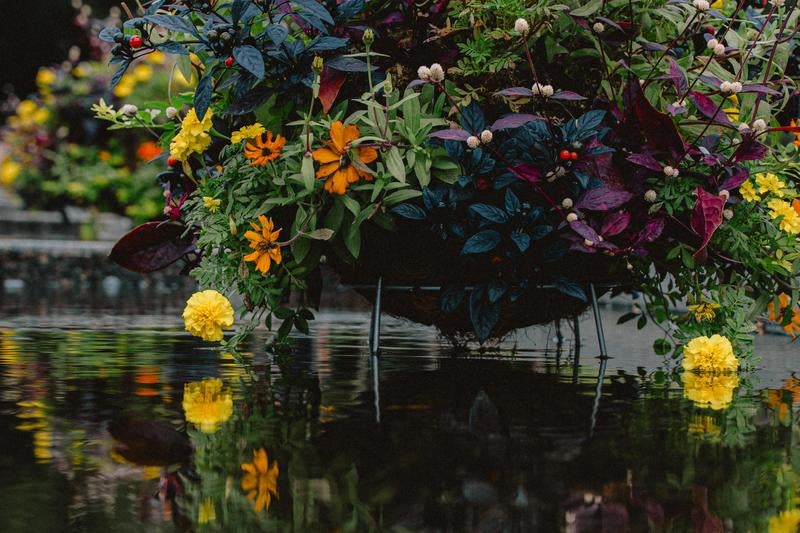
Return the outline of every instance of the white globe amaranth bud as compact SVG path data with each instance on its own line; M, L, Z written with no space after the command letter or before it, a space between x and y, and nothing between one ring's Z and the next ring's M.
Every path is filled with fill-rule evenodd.
M716 38L712 38L707 41L707 48L710 49L714 49L719 43L719 42Z
M630 263L628 262L626 265L627 270L632 271L634 268L634 266Z
M603 33L605 29L605 25L601 22L598 21L593 24L592 28L595 33Z
M749 124L743 122L738 125L738 130L740 133L744 133L750 130L751 129Z
M726 220L730 220L733 218L734 214L733 210L729 208L727 208L723 210L723 216Z
M431 71L429 67L425 66L420 66L418 69L417 74L419 79L425 81L429 81L431 77Z
M785 0L772 0L771 3L776 7L781 7L785 5Z
M565 198L562 200L562 204L561 204L563 208L568 209L572 208L574 204L573 200L570 198Z
M675 169L671 166L666 166L664 167L663 168L663 174L666 176L672 176Z
M515 22L514 26L514 30L519 33L525 35L530 31L530 26L527 20L523 18L518 18Z
M646 191L644 195L644 199L649 203L655 203L657 199L657 195L656 191L651 189L651 190Z
M489 130L483 130L480 135L480 139L481 143L485 144L489 144L493 139L493 133Z
M713 51L715 55L720 56L725 54L726 50L724 44L718 44L714 47Z
M138 107L132 104L124 104L120 110L124 115L129 116L133 116L137 114L138 112Z
M589 239L584 239L584 245L591 248L591 247L595 246L595 242Z
M532 91L534 95L545 97L549 97L553 95L555 91L552 85L544 85L537 82L532 87Z
M566 216L566 220L569 224L578 220L578 215L575 213L570 213Z
M731 92L734 94L740 93L742 91L743 87L742 83L737 81L731 83Z
M730 192L727 190L724 189L719 192L719 197L720 197L727 201L730 197Z
M699 11L703 12L707 11L710 7L709 1L705 0L694 0L693 2L693 6Z
M445 80L445 72L442 66L438 63L435 63L430 66L430 80L435 83L439 83Z
M760 133L764 133L767 129L767 124L764 119L758 119L753 122L752 128L755 132Z
M480 139L475 136L471 136L467 138L467 144L470 148L475 149L479 147L481 143Z
M175 118L178 114L178 109L172 106L170 106L166 108L165 113L166 117L171 120Z
M731 83L727 81L723 81L720 85L720 91L724 93L728 93L732 92L731 89Z

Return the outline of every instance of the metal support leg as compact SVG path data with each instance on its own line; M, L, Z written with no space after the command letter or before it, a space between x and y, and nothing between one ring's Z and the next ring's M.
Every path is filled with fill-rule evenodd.
M599 308L597 296L594 284L590 284L591 302L596 328L601 359L607 359L608 357L603 327Z
M577 315L573 320L573 328L575 341L573 364L573 383L577 383L579 375L579 370L581 347L580 318Z
M370 329L369 346L370 356L378 356L380 349L381 309L381 302L383 286L382 277L379 277L377 283L375 300L372 312Z
M372 355L370 358L370 362L372 373L372 381L374 397L375 417L376 423L381 423L380 390L380 368L379 370L380 358L376 355Z
M608 357L601 357L600 365L595 392L591 416L589 433L589 437L592 437L595 429L602 391L605 374L608 361Z

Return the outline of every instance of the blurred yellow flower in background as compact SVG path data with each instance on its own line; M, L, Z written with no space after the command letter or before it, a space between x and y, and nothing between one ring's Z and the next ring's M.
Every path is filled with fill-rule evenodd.
M144 82L149 81L152 77L154 73L153 67L146 63L138 63L134 68L132 72L134 79L139 82Z
M22 171L22 165L15 161L7 157L0 165L0 184L7 186L13 183Z
M56 72L52 69L45 67L43 67L38 70L36 78L36 82L37 86L41 89L45 89L50 87L56 82L58 78Z
M234 323L234 311L230 302L225 296L214 290L208 290L194 293L189 299L182 315L185 321L185 329L193 335L207 341L217 342L223 340L223 328L231 328Z
M733 401L733 394L739 383L738 376L734 374L723 374L707 373L699 374L691 372L685 372L682 377L684 388L684 397L701 407L716 410L724 409Z
M697 337L688 342L683 350L683 367L686 371L711 372L732 372L737 370L739 365L738 359L734 356L732 345L726 337L716 334L710 337L704 336Z
M243 463L241 467L246 473L242 480L241 484L243 491L248 491L247 498L252 501L256 512L269 509L272 496L278 496L277 485L277 480L279 473L279 468L276 460L270 466L266 450L262 448L253 452L253 463Z
M132 95L135 89L136 83L136 78L129 72L122 76L112 92L115 97L123 99Z
M800 524L800 509L795 509L793 510L783 511L777 516L770 518L768 525L768 533L796 533Z
M209 378L199 381L185 384L184 389L183 407L186 420L199 428L204 433L215 433L221 424L225 422L232 416L233 408L233 401L231 392L223 387L223 382L218 378Z

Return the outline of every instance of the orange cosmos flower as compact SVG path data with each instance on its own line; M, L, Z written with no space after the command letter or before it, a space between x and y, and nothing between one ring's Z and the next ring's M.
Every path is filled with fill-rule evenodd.
M250 223L254 231L247 231L244 235L250 242L250 248L254 250L251 254L244 256L245 262L255 262L257 271L267 274L273 261L279 265L282 261L281 250L277 240L282 230L280 229L274 230L274 223L264 215L259 215L260 226L253 222Z
M252 166L266 166L267 163L278 158L286 143L286 139L280 135L276 135L273 140L273 132L267 131L266 133L254 139L248 140L245 146L245 156L249 159Z
M349 184L357 182L362 177L368 181L372 181L372 176L353 163L353 157L357 157L359 162L364 165L374 162L378 155L376 150L371 147L365 147L351 148L350 144L361 136L358 127L354 125L343 126L341 120L331 124L330 135L331 140L325 142L326 147L317 149L313 153L313 158L321 164L315 176L319 179L327 178L325 188L330 194L344 195Z

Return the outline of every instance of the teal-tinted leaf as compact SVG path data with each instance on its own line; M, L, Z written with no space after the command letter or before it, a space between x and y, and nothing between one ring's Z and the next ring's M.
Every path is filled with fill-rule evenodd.
M194 106L198 119L202 121L210 106L213 90L213 71L206 74L198 83L194 97Z
M462 254L474 254L487 252L495 249L501 240L501 236L497 231L489 229L490 230L484 230L475 234L466 241L462 250Z
M263 57L259 50L253 46L249 45L245 45L241 46L237 46L233 48L233 56L237 63L239 64L259 80L263 79L265 74L265 66Z
M506 212L494 206L486 204L474 204L470 206L470 211L483 218L489 221L500 224L504 223L508 221L508 216Z
M559 278L554 281L555 288L566 295L579 300L585 303L588 301L586 294L583 288L576 283L565 278Z
M425 220L427 216L426 212L418 206L411 204L402 204L391 209L391 212L405 218L413 220Z

